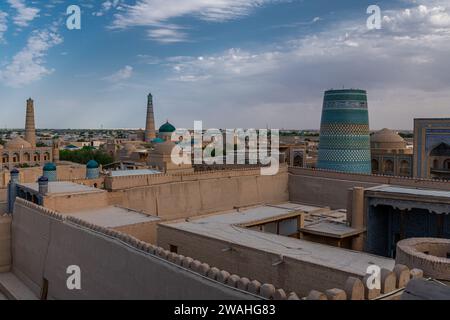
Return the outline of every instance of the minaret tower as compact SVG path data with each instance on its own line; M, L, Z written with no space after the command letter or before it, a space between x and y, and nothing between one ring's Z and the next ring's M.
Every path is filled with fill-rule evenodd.
M35 128L34 107L34 102L31 98L27 100L26 118L25 131L25 140L29 142L32 146L32 147L36 147L36 132Z
M156 138L155 123L154 114L153 101L153 97L151 93L148 95L147 116L146 123L145 138L145 142L149 143Z

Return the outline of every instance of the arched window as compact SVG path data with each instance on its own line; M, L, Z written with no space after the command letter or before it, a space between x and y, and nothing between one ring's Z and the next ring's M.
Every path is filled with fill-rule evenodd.
M31 162L30 161L31 158L29 153L24 153L23 157L23 161L27 162Z
M20 162L20 155L16 153L14 153L13 156L13 161L11 162L16 163Z
M34 162L39 162L40 160L40 154L39 153L35 153L33 159Z
M400 176L410 176L410 163L408 161L404 160L403 159L400 163Z
M300 154L296 154L294 158L294 161L293 166L296 167L303 167L303 156Z
M439 167L439 163L438 159L434 159L433 164L433 169L438 169Z
M373 158L371 162L372 166L372 173L377 174L375 173L379 173L379 164L378 160L374 159Z
M394 173L394 162L391 160L386 160L384 163L384 172L390 174Z
M9 154L3 154L2 157L2 163L9 163Z
M446 159L444 162L444 169L446 170L450 170L450 159Z

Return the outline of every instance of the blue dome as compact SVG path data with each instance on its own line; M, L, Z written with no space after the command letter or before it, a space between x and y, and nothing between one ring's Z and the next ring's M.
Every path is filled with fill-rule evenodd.
M44 165L43 170L46 171L56 171L56 165L53 163L48 163Z
M155 143L153 144L160 143L164 143L164 140L160 138L156 138L152 140L151 143Z
M91 160L86 164L88 165L86 165L88 169L94 169L99 168L99 166L98 162L95 161L95 160Z
M160 127L159 130L160 133L172 133L176 131L176 128L171 124L168 121Z

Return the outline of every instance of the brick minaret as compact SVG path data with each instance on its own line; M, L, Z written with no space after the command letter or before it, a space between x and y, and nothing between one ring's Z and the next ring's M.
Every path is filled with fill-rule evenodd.
M153 102L153 98L152 94L149 94L148 97L147 114L146 125L145 136L145 140L148 144L149 143L154 139L156 138L155 123L154 115Z
M25 131L25 140L28 141L34 148L36 145L36 132L35 128L34 107L34 103L32 99L31 98L27 100L26 118Z

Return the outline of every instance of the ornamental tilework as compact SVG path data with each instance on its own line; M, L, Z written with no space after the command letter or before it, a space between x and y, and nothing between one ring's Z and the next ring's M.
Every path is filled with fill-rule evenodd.
M353 173L362 173L371 174L371 168L370 135L367 96L366 90L332 90L325 92L322 116L321 132L318 157L318 168Z

